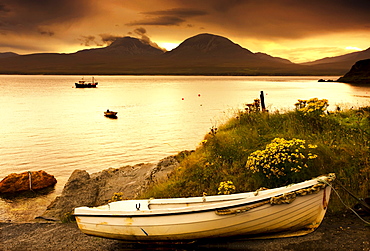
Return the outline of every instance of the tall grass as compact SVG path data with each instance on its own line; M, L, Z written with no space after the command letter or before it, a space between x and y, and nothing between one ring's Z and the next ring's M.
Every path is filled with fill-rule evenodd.
M235 186L235 192L241 192L252 191L262 187L272 188L273 186L284 185L291 181L303 181L324 174L335 173L339 181L350 190L362 198L369 196L370 188L370 152L369 148L370 142L370 107L327 114L322 111L316 114L308 114L298 110L281 113L251 112L240 111L232 118L217 129L213 128L204 138L200 145L195 151L190 153L181 160L180 166L165 183L157 184L144 194L143 197L177 197L200 196L204 193L211 195L217 194L220 183L224 181L231 181ZM283 179L273 182L263 174L252 172L247 166L248 158L253 152L264 149L274 138L295 139L300 139L317 147L312 150L317 157L311 160L309 166L293 180ZM330 210L339 211L344 208L336 196L332 196ZM339 193L347 204L352 205L357 202L343 191L339 189Z

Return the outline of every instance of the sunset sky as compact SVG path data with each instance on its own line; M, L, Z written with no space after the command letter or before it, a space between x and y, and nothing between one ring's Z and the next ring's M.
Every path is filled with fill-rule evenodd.
M23 54L46 52L69 53L84 49L106 46L117 37L131 36L144 39L163 48L170 50L186 39L201 33L209 33L226 37L253 52L262 52L275 56L286 58L294 62L299 63L332 56L336 56L360 50L364 50L370 47L370 0L364 0L173 0L52 0L0 0L0 52L12 52Z

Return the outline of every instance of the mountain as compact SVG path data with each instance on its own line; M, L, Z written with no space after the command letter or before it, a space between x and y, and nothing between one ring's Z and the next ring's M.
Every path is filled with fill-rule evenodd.
M183 42L176 48L166 53L166 58L173 58L192 61L196 60L207 61L211 59L221 60L228 60L231 58L235 59L235 55L244 60L249 60L254 57L254 54L248 50L243 48L224 37L208 34L201 34L187 39Z
M200 75L204 74L211 75L273 75L288 71L289 69L297 66L288 60L274 57L261 53L254 53L246 49L224 37L211 34L203 33L189 38L184 41L176 48L171 51L164 53L158 63L158 68L161 65L174 74L189 74Z
M356 52L334 57L328 57L314 61L310 62L304 63L301 65L310 66L313 71L317 71L319 70L324 71L329 68L333 71L341 73L337 75L342 75L346 73L351 67L353 65L358 61L366 59L370 59L370 48L367 49L362 51Z
M138 39L130 37L119 38L107 47L82 50L77 52L68 54L48 53L41 53L25 55L9 54L5 57L0 56L0 74L67 74L90 75L96 74L107 75L142 75L146 74L177 75L343 75L350 67L337 66L333 63L320 62L313 64L299 65L282 58L274 57L261 52L254 53L224 37L211 34L203 33L186 39L175 49L165 52Z
M0 58L7 58L15 56L19 55L18 54L11 52L7 52L3 53L0 53Z
M312 65L325 64L342 63L346 63L353 62L348 66L350 67L356 62L360 60L366 59L370 58L370 46L368 49L361 51L351 53L339 56L333 57L328 57L310 62L304 63L302 64L307 65Z
M148 44L144 43L139 40L135 38L129 37L122 37L124 38L119 38L113 42L113 43L106 47L102 48L88 49L79 51L73 54L78 55L84 55L107 56L122 57L151 56L160 55L164 53L164 51L153 47Z
M176 48L171 51L165 53L165 58L170 59L181 59L182 64L187 61L192 63L195 61L212 65L217 65L219 61L220 63L243 64L250 62L261 64L275 63L279 64L283 63L288 64L294 64L288 60L277 58L261 53L253 53L228 39L220 36L204 33L187 39ZM215 59L217 63L213 61Z
M290 61L261 53L253 53L224 37L210 34L200 34L187 39L172 51L164 52L145 43L136 38L126 37L118 39L107 47L84 50L69 54L43 53L18 56L7 58L6 62L0 58L0 73L5 74L99 74L172 74L228 75L267 75L282 74L297 66Z
M348 72L342 77L337 80L338 82L342 82L360 85L370 85L370 59L365 59L367 60L361 60L356 62L352 67L349 72Z
M164 52L160 50L142 42L138 39L129 37L124 37L117 40L107 47L83 50L73 53L68 54L48 53L40 53L25 55L20 55L5 59L0 58L0 74L80 74L84 75L97 74L145 74L145 65L149 65L154 61L156 56L164 54Z

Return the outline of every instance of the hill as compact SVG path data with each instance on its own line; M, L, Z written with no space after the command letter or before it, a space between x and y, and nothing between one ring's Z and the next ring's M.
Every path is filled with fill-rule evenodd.
M188 38L172 51L165 52L138 39L130 37L120 38L107 47L82 50L77 52L68 54L50 53L42 53L23 55L4 53L0 55L0 74L73 74L92 75L96 74L105 75L146 75L150 74L165 75L343 75L349 70L350 66L335 63L322 63L301 65L293 63L286 59L271 56L264 53L254 53L224 37L205 33Z
M287 59L276 58L266 54L260 53L253 53L247 49L243 48L239 45L234 43L227 38L210 34L201 34L187 39L176 48L171 51L165 53L165 58L181 59L184 64L184 60L193 64L194 60L201 61L208 64L215 64L215 62L210 62L210 60L217 60L221 62L238 63L246 63L250 62L260 64L265 64L269 63L276 64L294 64Z
M305 65L313 65L328 64L332 64L339 63L346 64L347 67L351 67L354 63L355 62L361 60L370 58L370 47L364 51L360 51L347 54L339 56L333 57L328 57L310 62L304 63L302 64Z
M0 58L6 58L11 57L19 55L18 54L11 52L7 52L3 53L0 53Z
M130 37L122 37L124 38L119 38L107 47L101 48L88 49L79 51L71 55L85 56L96 57L106 56L118 58L116 57L148 57L156 55L160 55L164 53L164 51L153 47L148 44L144 43L138 39Z
M301 64L303 65L310 66L313 71L325 71L325 69L330 69L333 71L342 72L342 73L338 75L344 75L351 67L353 65L359 60L370 59L370 48L367 49L363 51L355 52L339 56L333 57L328 57L314 61Z
M176 48L171 51L164 53L161 58L161 62L165 65L170 68L172 72L180 74L201 74L206 73L211 74L234 75L273 75L285 72L289 69L296 67L296 65L288 60L280 58L273 57L269 55L261 53L254 53L246 49L224 37L204 33L187 39Z
M338 79L339 82L343 82L348 83L362 85L370 85L370 59L365 59L367 60L362 60L355 63L352 67L348 73L347 73L342 77Z
M224 75L263 75L278 74L290 67L294 67L296 65L287 60L273 57L269 55L261 53L254 53L234 43L228 39L223 37L209 34L201 34L187 39L174 50L167 52L162 51L147 44L135 38L129 37L120 38L107 47L84 50L69 54L45 53L18 56L10 58L7 58L6 62L0 58L0 73L7 74L13 73L18 74L167 74Z

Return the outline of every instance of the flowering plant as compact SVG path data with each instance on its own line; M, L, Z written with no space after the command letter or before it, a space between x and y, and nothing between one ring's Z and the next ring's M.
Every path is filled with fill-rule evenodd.
M225 195L230 194L234 192L235 192L236 188L233 184L233 182L231 181L227 181L223 182L220 182L220 184L218 188L218 194L223 194Z
M301 100L299 99L297 103L295 105L297 110L304 113L304 115L311 114L323 116L323 114L329 105L328 100L326 99L319 100L318 98L311 98L313 99L305 100Z
M298 173L308 169L308 163L318 156L310 151L318 146L315 145L307 144L305 140L297 139L287 140L283 138L274 138L269 145L268 143L264 150L258 150L254 152L249 156L245 167L253 172L251 173L257 173L262 174L263 179L268 180L274 185L282 185L288 182L293 182L298 181Z
M123 198L123 193L121 192L117 192L119 193L114 193L111 199L112 200L107 201L109 202L113 202L125 200Z

